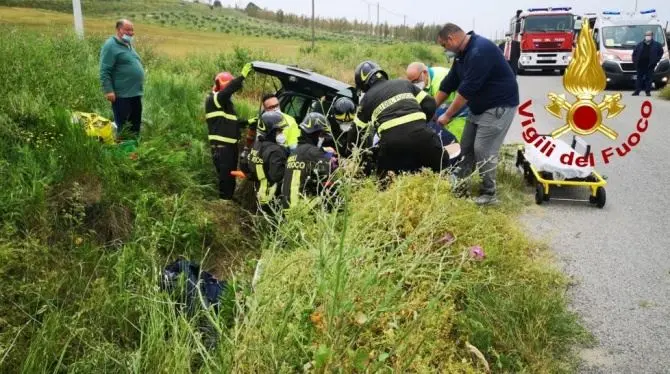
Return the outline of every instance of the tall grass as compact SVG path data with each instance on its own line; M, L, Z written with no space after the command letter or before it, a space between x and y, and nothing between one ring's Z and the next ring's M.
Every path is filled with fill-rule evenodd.
M510 218L518 205L508 202L501 208L481 209L450 196L448 183L432 174L399 178L389 189L381 193L372 181L343 176L343 209L337 213L293 211L272 231L261 231L267 224L235 206L218 201L203 117L203 100L214 72L226 68L237 74L245 62L268 57L242 48L230 53L169 60L146 49L140 51L149 69L145 101L145 119L136 161L115 147L100 144L70 123L68 110L94 111L109 116L109 106L102 98L97 77L97 58L102 40L52 37L1 26L0 51L15 63L0 65L0 95L0 213L0 366L2 372L136 372L140 373L329 371L480 372L487 366L498 372L565 372L571 369L570 345L586 337L573 315L566 311L565 278L547 265L543 252L525 238ZM157 288L161 269L178 256L185 256L230 282L221 314L205 311L193 315L175 314L175 302ZM405 45L397 55L387 55L353 44L300 58L322 72L343 74L358 57L377 57L393 71L402 71L410 58L426 58L423 50ZM241 115L254 115L264 80L252 77L237 103ZM520 200L519 179L501 168L505 196ZM260 282L251 288L251 277L258 258L263 264ZM469 256L471 246L482 246L487 256L480 262Z
M98 81L97 58L102 40L77 41L74 37L51 37L4 28L4 34L13 36L0 41L0 49L14 64L1 64L0 78L2 85L0 167L0 250L3 263L0 272L2 279L1 366L6 372L56 370L59 366L88 373L90 369L121 371L132 363L141 372L151 371L164 354L157 349L152 357L134 357L143 349L143 337L149 327L172 320L150 321L157 316L173 318L166 306L160 315L161 296L156 290L159 269L179 254L200 262L222 276L247 265L245 256L252 256L258 245L246 214L216 202L215 181L202 113L202 100L210 82L203 75L186 73L176 74L160 68L167 61L152 57L149 50L142 51L149 64L145 122L136 162L115 147L100 144L71 124L68 110L94 111L110 117L110 106L103 100Z

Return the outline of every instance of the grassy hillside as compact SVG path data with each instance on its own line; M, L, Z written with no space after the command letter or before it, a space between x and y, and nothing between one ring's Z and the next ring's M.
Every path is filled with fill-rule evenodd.
M216 32L201 32L166 26L158 26L140 21L135 21L135 30L138 47L175 57L184 57L192 54L196 60L206 55L215 56L225 52L233 52L240 49L252 52L258 58L302 66L353 84L353 70L359 62L369 58L376 59L397 76L404 74L406 65L415 60L420 60L430 64L444 65L444 58L438 47L415 43L410 43L395 45L374 45L363 43L320 42L315 51L311 51L310 43L293 40L280 40L240 35L231 36ZM2 8L0 15L0 24L30 29L54 35L67 35L72 29L72 16L60 12L23 8ZM96 38L107 37L113 34L115 18L90 16L84 19L85 34ZM212 66L208 72L201 73L214 75L217 70L226 66Z
M91 0L82 0L82 7L84 15L98 17L103 16L114 19L124 17L154 25L178 27L186 30L215 32L223 34L229 34L260 37L276 39L285 39L311 41L311 27L303 27L250 17L241 10L226 8L217 8L213 10L204 4L186 3L179 0L127 0L123 1ZM72 0L52 0L48 1L30 0L0 0L0 6L21 7L52 10L60 12L72 14ZM317 41L361 41L379 43L378 39L364 34L346 33L336 33L317 29L315 35ZM383 43L392 43L387 40Z
M413 59L439 59L430 48L405 44L391 48L357 44L324 45L318 52L269 53L263 47L215 49L217 37L208 33L190 41L198 55L170 54L170 43L150 43L140 35L140 52L148 71L143 134L135 159L114 146L100 145L70 123L68 109L111 114L100 92L97 69L99 49L109 30L80 41L62 30L67 20L46 12L38 21L13 17L35 11L0 8L1 31L0 50L9 64L0 64L0 191L0 228L0 372L144 373L323 372L339 369L345 372L484 372L487 366L494 372L569 372L575 363L569 346L587 339L575 316L567 311L565 295L566 279L550 266L543 246L529 241L518 229L513 216L524 201L520 179L501 166L503 206L482 209L450 195L448 182L430 174L399 178L386 192L377 191L372 180L357 180L345 173L342 212L296 212L270 232L262 218L216 199L215 175L207 142L202 101L214 73L225 68L237 74L245 62L255 59L294 62L350 82L354 65L363 58L374 58L396 75ZM191 319L175 313L173 301L157 287L161 269L180 255L193 260L231 284L221 315L203 313ZM252 116L265 81L253 74L236 101L240 116ZM178 29L138 24L138 30L151 30L154 37L186 33ZM250 287L252 273L260 258L264 271L254 290ZM110 20L92 18L86 21L94 28ZM485 258L476 257L477 246L484 250ZM209 320L208 333L199 327Z

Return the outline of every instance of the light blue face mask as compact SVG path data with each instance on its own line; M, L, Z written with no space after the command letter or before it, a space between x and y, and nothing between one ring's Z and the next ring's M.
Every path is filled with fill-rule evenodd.
M133 39L133 37L129 35L125 34L122 36L122 40L129 44L132 43Z
M446 57L449 59L456 57L456 53L452 51L448 50L447 50L444 52Z

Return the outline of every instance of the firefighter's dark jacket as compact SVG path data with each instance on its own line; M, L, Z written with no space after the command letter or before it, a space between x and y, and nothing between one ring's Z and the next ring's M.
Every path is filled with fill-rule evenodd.
M361 101L355 120L355 124L359 131L366 129L372 124L381 138L385 130L399 126L415 123L425 123L433 118L436 110L436 104L435 99L406 80L395 79L397 80L383 80L376 83L370 88Z
M248 156L248 164L249 170L244 172L251 173L251 178L256 184L256 189L258 201L263 204L269 203L274 197L278 197L281 192L281 185L285 172L288 153L287 149L272 141L258 140L254 144Z
M330 159L323 149L307 142L300 138L298 146L294 152L288 158L282 186L282 196L285 208L293 206L300 198L300 194L308 196L314 196L318 194L320 184L326 181L331 173L330 164Z
M242 76L233 79L222 91L210 93L206 99L205 104L206 120L208 127L210 142L218 144L224 143L231 144L236 144L239 140L241 136L241 129L249 125L249 121L245 119L239 119L234 108L231 98L233 94L242 88L244 77Z

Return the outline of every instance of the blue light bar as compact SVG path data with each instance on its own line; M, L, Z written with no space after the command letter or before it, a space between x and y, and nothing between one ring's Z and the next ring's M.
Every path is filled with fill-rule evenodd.
M649 10L640 11L640 14L645 14L656 13L656 10L654 9L647 9Z
M622 13L619 11L603 11L603 15L619 15Z
M529 12L542 11L547 11L550 9L548 8L529 8L528 10Z

